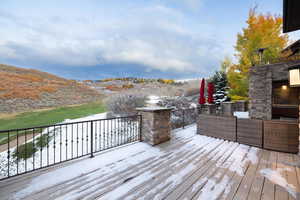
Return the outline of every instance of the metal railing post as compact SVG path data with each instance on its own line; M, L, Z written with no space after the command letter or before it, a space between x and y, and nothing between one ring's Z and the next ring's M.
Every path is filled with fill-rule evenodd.
M182 116L183 122L183 130L185 127L185 113L184 109L182 110L183 118Z
M90 126L91 132L90 137L91 137L90 141L91 141L90 145L91 153L90 158L93 158L94 157L93 152L93 121L91 121L91 128Z
M139 115L140 121L140 123L139 130L140 128L139 133L139 140L142 141L142 115Z
M7 135L8 141L7 145L8 143L7 150L7 160L8 158L7 172L8 175L6 176L10 177L10 133L8 130Z

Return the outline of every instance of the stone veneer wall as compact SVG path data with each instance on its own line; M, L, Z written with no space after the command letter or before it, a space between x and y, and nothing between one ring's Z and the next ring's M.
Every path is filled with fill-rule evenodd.
M267 65L251 67L250 71L249 82L249 99L250 97L249 106L249 114L250 118L257 119L264 119L268 120L272 119L272 81L288 80L288 68L294 65L300 64L300 60L298 61L293 61L286 63L271 64Z
M171 121L170 119L171 109L165 108L153 107L155 108L148 107L144 107L146 108L137 108L138 112L142 115L142 141L146 142L152 145L156 145L167 141L170 140L171 130Z

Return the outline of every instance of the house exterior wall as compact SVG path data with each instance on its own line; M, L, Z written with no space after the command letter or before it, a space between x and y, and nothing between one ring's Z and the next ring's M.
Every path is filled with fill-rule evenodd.
M300 64L300 60L296 61L293 61L285 63L280 63L264 65L251 67L249 77L249 114L250 118L257 119L263 119L268 120L272 119L272 82L275 81L288 80L288 68L294 65Z

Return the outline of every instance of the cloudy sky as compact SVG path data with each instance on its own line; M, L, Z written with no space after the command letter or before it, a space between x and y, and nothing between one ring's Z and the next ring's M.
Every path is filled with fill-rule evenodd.
M46 1L34 0L1 0L0 7L0 63L44 70L65 77L75 79L99 79L107 77L127 76L181 78L204 77L208 76L219 68L220 61L226 56L233 55L233 47L236 39L236 35L245 25L249 9L257 4L260 12L282 14L282 0L229 0L225 1L215 0L82 0L51 0ZM297 32L290 35L294 39L300 38L300 34Z

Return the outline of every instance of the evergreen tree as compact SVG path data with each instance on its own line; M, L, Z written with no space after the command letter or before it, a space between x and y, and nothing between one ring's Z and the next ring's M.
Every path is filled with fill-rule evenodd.
M215 94L212 96L214 96L215 104L219 105L222 102L230 101L230 99L228 95L228 82L226 72L223 70L219 71L216 71L212 78L211 77L210 82L214 84L215 88Z

